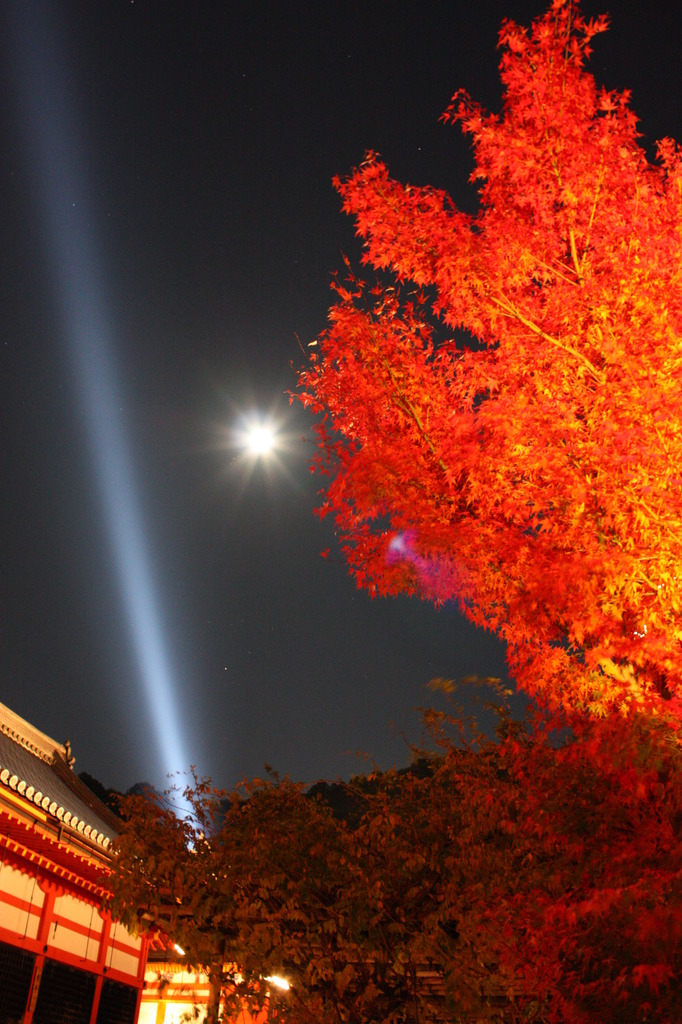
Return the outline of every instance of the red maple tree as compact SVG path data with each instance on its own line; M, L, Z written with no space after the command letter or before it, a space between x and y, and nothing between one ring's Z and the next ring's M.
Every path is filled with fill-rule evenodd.
M358 584L377 594L411 591L438 602L456 600L468 618L506 639L511 670L521 686L553 706L608 711L624 703L655 704L677 712L682 665L681 579L682 501L682 158L672 140L659 142L657 163L647 160L626 93L606 92L584 68L592 38L607 27L606 17L587 22L571 0L555 0L529 31L507 20L500 31L503 106L499 115L485 112L463 92L456 93L443 120L460 125L473 144L479 212L466 215L439 189L398 184L375 153L337 187L364 243L364 261L377 271L379 282L371 289L354 277L336 285L337 301L300 382L302 401L324 415L317 467L331 476L321 513L334 515L342 546ZM443 324L454 336L442 342Z

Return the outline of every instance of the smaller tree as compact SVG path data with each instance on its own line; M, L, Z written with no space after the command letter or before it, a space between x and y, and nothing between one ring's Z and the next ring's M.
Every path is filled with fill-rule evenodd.
M210 995L207 1020L209 1024L218 1021L221 998L229 988L229 999L235 996L234 979L225 971L226 941L230 929L225 922L233 910L221 884L224 866L214 841L223 794L207 781L194 776L184 795L191 809L191 816L180 818L173 809L173 791L161 794L149 786L120 798L120 810L125 824L116 841L111 908L130 928L157 928L188 953L188 962L206 971L209 977Z
M191 963L208 971L214 992L208 1021L217 1021L221 995L229 1018L246 1009L289 1024L390 1024L447 1021L460 1014L479 1021L540 1019L551 1024L641 1024L652 1017L669 1024L682 1019L682 991L676 981L682 970L682 761L662 726L642 716L591 723L580 737L557 749L538 731L531 737L503 717L498 741L466 736L459 722L430 711L427 722L436 752L415 771L382 773L348 784L344 818L287 779L254 780L227 797L200 779L187 791L195 818L181 822L156 795L125 799L126 820L115 861L112 908L133 925L139 918L159 926L183 946ZM278 974L292 986L282 994L266 981Z
M208 1021L217 1020L221 999L228 1019L245 1007L255 1014L267 1006L267 1018L295 1024L341 1024L346 1021L393 1022L413 1020L414 1007L433 1002L414 988L418 965L411 946L421 927L421 902L407 872L392 863L387 831L397 824L385 800L389 791L372 782L371 812L366 787L350 789L350 802L357 810L360 825L353 829L322 800L309 796L289 780L275 778L247 783L228 796L200 779L184 793L193 811L193 820L179 820L157 793L123 799L125 824L118 841L111 908L130 925L142 920L160 927L183 947L190 962L209 972L212 995ZM266 979L278 975L288 979L290 990L280 994Z

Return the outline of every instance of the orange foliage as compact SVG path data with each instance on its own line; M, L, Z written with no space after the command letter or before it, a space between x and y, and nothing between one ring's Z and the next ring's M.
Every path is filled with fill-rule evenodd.
M535 1021L544 1024L672 1024L682 1019L682 757L659 721L639 715L587 721L582 736L557 749L501 714L498 743L470 734L465 723L430 711L426 716L428 745L436 750L407 770L354 779L349 784L319 785L307 794L287 779L256 780L226 797L206 783L196 783L185 794L194 811L194 823L179 821L154 794L124 798L125 824L119 839L111 884L113 909L134 924L140 911L185 948L187 962L211 971L216 996L222 992L228 1020L264 1007L272 1024L398 1024L454 1021ZM264 979L277 973L290 981L289 991L265 990Z
M352 277L342 285L309 367L300 375L301 400L324 418L318 467L332 476L321 512L335 516L345 554L359 584L377 595L411 591L438 602L456 600L469 618L507 640L511 670L522 687L554 706L607 712L633 702L678 711L682 670L682 578L678 578L682 536L682 159L672 140L659 143L657 164L647 160L626 95L600 90L584 67L593 36L606 28L605 18L587 23L570 0L556 0L530 31L506 21L500 33L503 104L500 114L489 114L459 91L443 119L460 125L473 144L480 211L465 215L441 190L398 184L373 152L348 179L335 182L365 244L364 261L380 273L380 284L371 290ZM443 327L456 332L452 341L439 342Z

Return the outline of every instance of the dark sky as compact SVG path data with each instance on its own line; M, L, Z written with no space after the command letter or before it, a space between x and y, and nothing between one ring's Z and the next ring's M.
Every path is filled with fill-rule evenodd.
M265 762L306 782L359 770L353 751L370 753L382 767L407 760L402 731L419 738L415 708L432 700L424 685L432 676L503 675L504 650L449 609L439 612L415 600L375 601L356 589L338 558L318 556L332 542L331 527L312 516L319 483L309 475L311 420L286 399L307 344L326 326L330 273L360 250L331 185L332 175L348 173L369 148L379 151L399 179L443 187L472 209L469 148L457 130L439 125L438 117L460 85L493 109L500 103L495 36L504 15L527 23L544 5L518 0L249 2L201 0L8 0L2 5L0 102L2 499L0 700L57 739L71 738L78 767L121 789L142 778L163 785L165 772L194 764L225 786L262 771ZM679 64L682 24L677 4L611 2L612 29L596 42L592 70L609 88L629 88L648 143L663 135L682 137ZM233 447L235 429L258 409L277 418L283 438L277 462L254 464ZM120 437L133 499L112 527L122 490L110 466ZM130 601L134 580L146 577L158 629ZM140 652L155 636L167 670L154 674ZM142 538L123 569L121 552L132 536ZM592 1L583 8L590 16L605 9Z

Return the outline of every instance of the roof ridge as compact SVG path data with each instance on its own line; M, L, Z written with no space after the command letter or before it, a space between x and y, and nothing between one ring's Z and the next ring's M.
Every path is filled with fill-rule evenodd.
M0 731L43 760L50 763L56 755L66 762L67 755L65 744L60 744L28 722L5 705L0 702Z
M52 764L56 771L64 780L73 793L92 811L100 817L102 821L116 832L120 830L122 824L121 820L83 781L61 758L55 757Z

